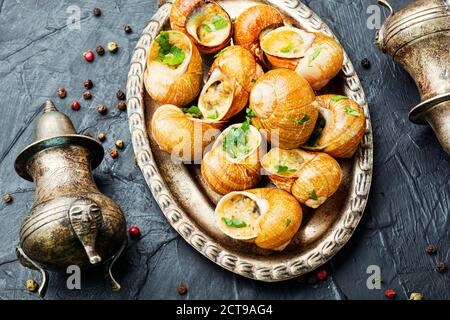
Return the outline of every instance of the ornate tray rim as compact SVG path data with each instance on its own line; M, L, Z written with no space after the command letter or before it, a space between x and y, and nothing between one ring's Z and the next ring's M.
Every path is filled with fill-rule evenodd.
M355 156L352 181L350 187L349 203L344 206L342 217L337 221L335 226L316 247L292 260L272 266L265 265L259 261L234 254L224 248L192 223L187 215L179 206L164 181L154 159L147 134L145 115L143 76L146 67L147 51L153 39L158 33L169 17L172 1L167 1L158 10L142 33L131 58L126 89L127 94L128 116L132 142L138 164L151 191L154 198L172 227L192 246L203 255L222 267L242 276L262 281L271 282L291 279L312 271L328 261L345 245L353 234L362 217L368 198L372 178L373 160L373 140L369 109L362 86L353 66L346 53L342 69L345 83L345 93L360 104L363 108L366 117L367 127L363 140ZM325 33L336 38L332 31L315 13L299 0L262 0L277 7L309 28Z

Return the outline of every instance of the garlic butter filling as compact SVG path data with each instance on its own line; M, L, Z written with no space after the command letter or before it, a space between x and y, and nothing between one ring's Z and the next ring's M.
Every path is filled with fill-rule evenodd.
M260 45L264 52L270 55L286 58L303 58L307 50L310 48L316 37L315 35L294 27L281 27L268 32L262 37Z
M220 6L212 3L208 3L194 10L188 17L186 28L187 32L201 43L208 46L217 46L227 39L231 29L231 24L227 15Z
M302 166L305 160L304 159L298 150L286 150L275 148L267 153L264 157L261 162L262 166L269 172L275 174L286 176L294 176Z

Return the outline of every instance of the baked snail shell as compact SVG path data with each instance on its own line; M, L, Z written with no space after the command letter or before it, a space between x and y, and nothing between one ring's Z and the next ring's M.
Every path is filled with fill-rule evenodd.
M321 33L312 33L290 26L284 26L271 31L264 35L261 39L260 45L271 65L276 68L286 68L294 70L308 81L314 90L320 90L333 78L337 75L341 68L343 63L343 50L339 43L334 39Z
M352 157L359 145L364 135L366 127L366 121L363 109L355 101L344 96L327 94L317 97L317 101L320 106L320 116L321 120L318 121L316 128L311 138L303 148L310 150L325 152L336 158L348 158Z
M186 33L201 52L206 54L215 53L219 51L227 45L231 41L233 24L229 15L217 2L204 0L175 0L172 6L170 17L171 28Z
M306 80L291 70L285 69L276 69L270 71L260 78L252 89L250 97L249 107L254 111L255 115L252 119L252 124L258 128L265 129L267 138L273 146L277 146L284 149L292 149L297 148L305 143L309 138L314 130L318 115L318 106L315 100L315 96L314 92Z
M197 162L201 161L205 149L214 142L215 138L220 134L220 130L225 123L219 122L212 122L193 118L188 114L184 113L181 109L173 105L163 105L156 110L151 121L151 133L161 150L165 151L170 154L176 159L186 162Z
M339 163L332 157L325 153L310 152L298 149L288 150L273 148L262 158L261 163L264 169L268 174L270 180L278 187L290 193L300 202L312 208L317 208L322 204L337 191L341 183L343 174Z
M207 152L202 162L201 167L202 177L210 188L217 193L222 194L226 194L235 191L241 191L255 187L259 182L261 178L259 158L260 148L262 141L261 135L255 127L251 126L248 133L249 149L244 153L235 157L230 156L229 151L225 149L225 145L224 140L231 131L239 129L242 124L236 124L228 127L222 133L216 140L211 150Z
M260 65L256 61L250 52L242 47L238 46L230 46L221 53L214 62L211 68L209 77L201 92L199 99L198 106L205 118L217 120L226 120L237 114L247 105L250 92L256 82L264 73Z
M239 15L235 23L234 39L234 43L248 49L257 59L259 63L266 64L263 52L260 47L260 35L269 30L282 26L284 22L283 20L283 16L280 11L273 7L268 5L261 4L261 5L252 6Z
M219 229L224 233L232 238L254 243L260 248L279 251L283 250L290 242L300 227L302 220L302 211L301 207L294 197L285 191L273 188L261 188L250 190L230 193L223 197L216 206L215 213L216 222Z
M162 62L157 60L160 51L160 47L157 41L153 41L151 45L147 62L147 68L144 75L144 82L146 90L153 99L161 104L172 104L181 107L185 106L195 99L201 88L203 77L202 59L197 49L185 34L177 31L165 31L169 36L169 44L178 46L185 53L185 57L182 63L175 67L167 65Z

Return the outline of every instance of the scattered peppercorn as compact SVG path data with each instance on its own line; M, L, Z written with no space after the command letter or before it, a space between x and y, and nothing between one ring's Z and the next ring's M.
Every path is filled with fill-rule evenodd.
M321 281L325 281L328 277L328 274L326 270L324 269L320 269L316 271L315 275L317 279L317 280Z
M123 149L125 145L123 141L124 140L117 140L115 143L116 147L119 149Z
M177 290L180 296L181 295L185 295L187 293L187 289L185 285L181 283L178 287Z
M445 262L441 261L439 261L436 265L436 269L439 273L443 273L447 270L447 266Z
M419 293L411 293L409 300L423 300L423 296Z
M387 298L392 299L394 299L396 296L397 295L395 291L391 289L387 289L389 290L386 290L384 294Z
M432 255L436 254L437 250L437 246L433 244L428 244L426 248L426 252L430 255Z
M83 85L86 90L89 90L93 88L93 84L92 80L88 79L86 79L85 81L84 79Z
M132 29L129 25L125 25L124 28L125 33L130 34L128 33L132 33Z
M29 292L36 292L38 288L38 285L35 280L31 279L28 279L25 284L26 288Z
M107 113L107 109L105 105L103 104L99 104L97 108L97 111L101 114L103 115Z
M101 16L102 13L100 8L94 8L93 11L93 15L97 17Z
M67 92L66 92L65 88L62 87L58 89L57 92L58 96L62 99L63 99L67 96Z
M103 56L105 52L105 50L103 46L99 45L96 47L96 51L99 56Z
M98 134L98 140L102 142L105 141L106 137L106 135L102 132Z
M117 105L117 108L121 111L125 111L127 108L126 102L124 100L120 100Z
M306 281L309 285L313 285L317 283L317 279L315 275L313 274L308 274L307 279L306 277Z
M113 42L109 42L107 46L109 52L114 53L116 53L118 51L119 47L117 43Z
M361 62L362 67L365 69L370 69L371 65L370 59L369 61L367 58L364 58Z
M94 54L92 50L89 50L83 53L83 57L86 61L91 62L94 60Z
M120 90L118 90L116 94L117 99L120 100L125 100L126 98L126 96L124 92Z
M71 106L74 111L76 111L80 110L81 107L78 101L74 100L76 101L73 101Z
M113 159L117 158L119 155L118 151L116 149L112 149L114 150L111 150L110 154Z
M130 238L135 239L141 238L140 237L141 233L139 227L135 226L131 226L129 229L129 234Z
M90 91L85 91L83 94L83 98L86 100L88 100L92 99L92 95Z
M7 204L12 202L13 200L13 198L11 194L5 194L3 197L3 199L4 203L8 203Z

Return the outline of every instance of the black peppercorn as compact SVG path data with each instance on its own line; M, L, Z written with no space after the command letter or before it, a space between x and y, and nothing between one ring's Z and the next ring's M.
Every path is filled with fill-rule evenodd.
M90 91L85 91L83 94L83 98L86 100L88 100L92 99L92 95Z
M121 111L125 111L127 107L126 102L122 100L120 100L117 105L117 108Z
M120 90L118 90L116 94L117 99L120 100L125 100L126 98L126 96L124 92Z
M85 80L83 84L86 90L90 90L93 86L93 82L89 79Z
M101 16L102 13L100 8L94 8L93 11L93 15L97 17Z
M425 249L428 254L431 255L436 254L437 250L437 249L436 245L432 244L428 244L430 245L427 245L426 249Z
M105 114L107 113L107 109L105 105L103 104L99 104L97 108L97 109L99 113L104 115Z
M443 273L447 270L447 266L445 262L444 262L441 261L436 264L436 269L439 273Z
M98 134L98 140L102 142L105 141L106 137L106 135L102 132Z
M180 284L177 289L178 293L181 295L185 295L187 293L187 289L185 285L184 284Z
M125 25L124 28L125 33L129 34L130 33L132 32L132 28L128 25Z
M99 45L96 47L96 51L99 56L103 56L105 52L105 50L103 46Z
M118 151L116 149L112 149L114 150L111 150L110 154L113 159L116 159L119 155Z
M65 89L66 88L62 88L62 87L58 89L57 93L60 98L63 99L66 97L67 93Z
M362 67L365 69L369 69L371 67L371 63L370 62L367 58L364 58L361 62Z

